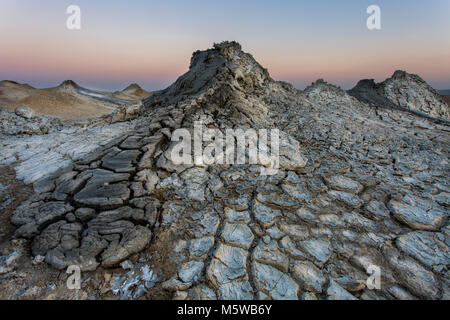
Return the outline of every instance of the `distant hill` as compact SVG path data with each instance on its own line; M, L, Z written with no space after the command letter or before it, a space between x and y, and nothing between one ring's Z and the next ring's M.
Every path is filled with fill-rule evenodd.
M141 88L138 84L134 83L126 87L124 90L120 91L113 92L112 95L117 98L125 99L129 99L140 100L148 97L152 94L151 93Z
M6 107L8 105L24 99L38 90L27 84L22 84L12 81L5 80L0 82L0 106Z
M391 77L380 83L375 83L374 79L367 79L359 81L355 87L348 91L349 94L361 101L369 104L387 107L393 109L399 108L419 115L447 119L450 117L450 112L448 104L443 98L443 95L433 88L419 76L415 74L411 74L401 70L397 70Z
M101 116L113 112L116 108L125 104L131 104L149 95L149 93L141 89L134 86L128 87L128 91L120 95L115 93L98 91L85 88L80 86L72 80L63 81L59 86L53 88L37 89L26 84L22 84L12 81L5 80L0 82L0 106L13 111L16 107L27 106L33 109L37 114L41 114L55 116L65 120L75 120Z

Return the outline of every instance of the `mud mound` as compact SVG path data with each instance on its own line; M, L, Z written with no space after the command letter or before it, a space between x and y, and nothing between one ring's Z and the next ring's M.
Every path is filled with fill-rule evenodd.
M34 88L26 84L20 84L16 82L12 81L0 81L0 107L5 107L10 104L15 103L19 101L24 99L34 93L37 89Z
M195 52L191 60L190 70L169 87L144 100L145 114L94 152L83 154L58 174L45 176L35 184L37 193L20 205L12 217L17 237L27 239L34 257L45 261L50 268L63 269L75 263L85 271L105 272L105 277L96 287L86 286L79 291L100 299L110 290L125 299L160 296L185 299L449 299L450 290L447 278L449 256L448 243L449 167L449 127L415 115L388 108L375 108L320 80L301 93L286 83L274 81L266 70L261 66L235 42L224 42L204 51ZM278 130L280 143L276 166L262 157L250 163L250 152L246 152L245 161L238 164L234 151L227 153L234 161L220 162L220 148L210 155L216 161L208 162L198 156L180 164L174 159L178 129L191 134L187 141L199 136L216 143L232 129L238 137L251 137L243 145L252 144L252 129ZM377 291L367 287L367 269L374 266L382 270L381 287ZM119 268L124 269L113 277L106 275ZM11 148L10 154L24 154Z
M141 88L138 84L134 83L127 86L124 90L120 91L113 92L113 96L117 98L126 99L137 100L141 100L150 96L152 94L151 93Z
M441 118L448 121L450 114L450 108L437 91L430 86L421 78L417 75L411 74L400 70L395 72L393 76L381 83L376 83L372 80L361 80L353 89L349 90L349 93L363 102L383 107L394 108L398 107L413 112L415 114Z

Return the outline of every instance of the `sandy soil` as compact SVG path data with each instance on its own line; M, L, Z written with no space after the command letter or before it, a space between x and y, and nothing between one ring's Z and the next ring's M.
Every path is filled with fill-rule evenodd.
M13 234L17 228L11 224L10 220L11 216L18 205L23 201L33 194L33 190L31 186L27 186L20 181L15 179L15 171L10 167L0 167L0 184L7 187L6 191L8 196L12 196L13 200L6 208L0 210L0 255L8 255L15 251L19 251L23 252L22 256L19 258L18 263L21 267L19 272L12 277L6 277L2 275L3 279L0 283L0 299L9 299L13 298L16 292L31 286L44 287L50 283L55 279L57 279L58 273L48 268L43 265L39 266L33 266L31 262L31 257L29 253L29 245L23 241L14 239Z
M83 101L83 100L76 96L68 93L58 91L54 89L43 89L37 91L24 99L6 106L6 109L14 110L16 108L25 105L33 109L36 113L54 116L58 117L64 120L74 120L100 116L111 113L114 109L103 107L100 103Z
M126 90L121 91L117 91L111 94L113 97L121 99L138 100L140 100L148 97L152 94L151 93L139 87L133 87L129 88L124 89Z
M25 84L20 84L15 82L9 81L0 81L0 106L4 107L10 104L24 99L33 94L37 89Z
M111 113L117 106L95 98L80 94L74 88L69 85L62 85L55 88L41 89L37 89L25 84L21 84L10 81L0 81L0 106L10 110L14 109L21 106L27 106L33 109L37 114L41 114L55 116L64 120L79 120L88 118L97 117ZM101 92L115 98L137 101L149 96L151 94L137 86L131 86L122 91L112 92Z
M4 239L8 239L12 237L13 234L16 229L10 222L10 218L15 208L22 202L29 198L33 193L33 188L24 184L23 182L15 179L15 172L13 168L4 166L0 166L0 184L8 188L5 191L4 195L13 198L12 202L5 208L0 210L0 250L3 244ZM4 200L3 197L0 200Z

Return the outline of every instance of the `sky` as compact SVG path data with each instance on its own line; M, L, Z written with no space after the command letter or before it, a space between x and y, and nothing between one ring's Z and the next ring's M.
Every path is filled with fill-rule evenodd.
M359 79L370 78L382 81L399 69L418 74L437 89L450 89L450 0L215 0L38 0L0 0L0 80L8 79L42 88L55 86L66 79L71 79L83 86L96 89L119 90L134 82L149 90L158 90L166 87L188 70L192 52L209 48L216 42L235 40L261 64L268 69L273 78L290 82L301 89L320 78L347 89L353 87ZM381 30L369 30L366 25L368 5L377 4L381 10ZM70 15L66 13L68 5L78 5L81 10L81 30L69 30L65 24Z

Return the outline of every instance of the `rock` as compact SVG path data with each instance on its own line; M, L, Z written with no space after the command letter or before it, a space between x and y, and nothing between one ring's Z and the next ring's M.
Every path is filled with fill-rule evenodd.
M241 196L237 198L227 199L226 205L231 208L237 211L243 211L248 210L249 206L249 202L250 200L248 196L249 195L243 194Z
M199 300L217 300L217 299L216 295L212 289L202 284L200 284L190 289L188 293L188 298L192 300L198 301ZM182 299L185 300L187 299Z
M335 281L346 290L350 292L358 292L364 290L366 287L366 283L367 279L363 280L354 279L351 275L345 275L338 278L334 278L333 280Z
M344 214L343 215L342 220L349 226L357 228L362 230L371 231L376 229L376 223L373 221L364 217L364 216L355 212L349 212Z
M114 295L120 295L120 300L136 300L141 298L145 294L147 290L153 287L158 280L158 275L151 270L146 266L133 265L126 273L121 274L117 274L113 276L112 280L108 280L111 284L110 289ZM109 274L105 279L110 278Z
M288 171L286 176L283 182L283 183L291 185L295 185L302 184L302 180L296 173L292 171Z
M221 179L218 177L212 176L214 177L210 177L208 184L208 186L211 191L211 192L215 193L222 189L224 186L224 185Z
M88 208L80 208L76 210L75 213L76 218L83 222L85 222L89 221L96 216L96 212L94 209Z
M53 196L56 200L66 200L67 197L81 190L87 179L91 176L87 174L86 175L80 174L78 177L76 172L69 172L62 176L67 176L67 178L56 181L57 186L54 191Z
M107 209L116 206L122 205L130 196L130 190L128 189L128 185L125 181L129 179L129 175L125 173L114 173L101 169L97 169L92 172L92 176L88 181L85 187L80 192L75 195L74 200L81 205L92 206Z
M133 264L128 260L125 261L124 260L121 264L120 262L120 266L123 268L121 269L128 270L133 268Z
M207 270L207 279L217 287L231 282L237 280L247 280L248 277L246 267L248 252L243 249L221 244L218 248Z
M318 300L317 296L313 293L307 292L302 295L301 300L306 300L306 301L310 300L313 301Z
M288 184L282 184L282 187L283 191L293 198L298 200L299 201L309 201L311 198L311 196L305 185L301 184L294 185Z
M202 211L194 214L193 217L195 224L193 231L196 237L211 236L215 236L220 223L220 220L217 213L213 211Z
M157 168L163 169L169 172L174 172L178 174L179 174L185 170L193 167L193 163L186 164L188 163L179 164L175 163L172 159L172 154L173 150L177 144L175 143L171 143L169 147L158 159L156 164Z
M338 176L332 176L327 178L326 180L330 187L331 188L335 190L340 191L357 194L361 192L363 190L363 186L358 182L347 177L340 175L336 175Z
M41 288L37 286L34 286L27 288L19 297L20 300L32 300L32 299L36 300L39 295L42 291L42 288Z
M396 272L401 283L413 293L418 296L430 299L438 299L440 295L440 285L434 274L423 267L413 259L408 257L403 257L395 248L386 245L383 249L383 253L388 262Z
M158 191L167 191L171 189L176 189L178 190L181 186L182 188L182 183L178 176L175 173L170 176L164 179L160 180L155 189Z
M188 292L184 291L176 291L173 296L173 300L176 301L184 301L188 299Z
M337 191L331 190L333 191L329 191L329 195L334 199L335 199L344 203L351 208L355 209L359 208L363 205L363 201L357 196L351 193L349 193L341 191Z
M336 282L332 280L331 279L329 288L327 290L328 300L357 300L356 298L344 289Z
M205 188L207 187L201 184L192 183L185 186L185 188L182 192L182 193L186 198L194 201L203 202L205 199Z
M9 128L4 129L2 120L5 113L0 112L0 131L13 136L26 134L29 136L13 137L4 141L0 155L0 163L5 164L17 162L16 168L19 179L23 179L27 183L33 183L50 178L49 175L59 175L61 170L65 170L73 165L76 160L84 163L88 163L102 156L105 148L109 145L114 145L115 139L126 134L132 127L132 123L119 123L111 125L105 123L101 126L103 120L94 120L90 122L63 125L59 119L42 116L35 116L29 120L7 112L7 121Z
M15 251L10 254L6 256L0 256L0 274L4 274L10 272L14 270L16 261L23 255L19 252Z
M145 190L144 194L148 194L152 193L155 189L156 185L158 184L160 180L158 176L154 171L146 169L138 172L135 179L143 183L145 187L146 192Z
M416 231L400 236L396 241L397 246L403 251L437 272L442 272L447 270L450 263L450 253L448 247L445 242L445 236L441 233L437 233L421 231Z
M422 200L415 200L408 196L403 198L403 203L392 199L389 203L393 214L396 219L412 228L417 230L436 231L440 230L445 223L447 216L444 210L443 210L438 206L426 202Z
M450 193L444 192L441 193L433 197L434 199L438 204L442 206L449 207L450 205Z
M307 160L303 156L300 149L300 145L297 140L291 136L283 132L280 132L279 153L280 157L279 162L279 167L287 170L294 170L303 168L307 165Z
M197 257L200 258L206 257L206 256L211 248L213 247L214 243L215 242L214 237L205 237L203 238L195 239L191 241L190 248L190 252L191 256Z
M35 256L32 262L33 265L37 265L43 263L45 260L45 256L44 256L39 255Z
M142 106L139 102L139 104L131 105L126 105L122 107L117 108L112 114L108 116L110 119L111 123L121 122L126 121L132 120L138 118L141 114L142 110Z
M307 180L307 184L309 189L313 192L324 192L328 190L328 188L324 183L321 178L322 177L312 177L312 178Z
M398 286L391 286L387 288L387 290L388 292L397 299L400 300L404 300L408 301L417 300L417 298L412 295L408 292L402 288Z
M76 222L76 216L71 212L72 213L68 213L65 217L66 220L71 223Z
M160 146L161 144L165 139L164 135L160 134L156 135L148 138L147 141L148 143L143 149L145 152L140 161L138 165L138 168L142 170L143 169L151 169L153 166L153 156L155 155L156 151Z
M204 264L203 262L195 261L189 261L189 262L182 264L178 272L178 275L181 280L185 283L192 283L197 281L200 279Z
M138 136L129 136L128 138L123 141L120 145L120 149L124 149L131 150L136 149L136 150L141 148L150 138L147 138L143 139L142 137Z
M298 249L297 248L297 244L288 236L284 236L280 241L280 245L285 251L286 252L295 259L299 259L303 260L307 258L307 255L302 251Z
M331 255L332 251L329 241L322 239L310 239L298 242L298 243L300 249L314 258L316 263L322 265L327 262Z
M203 168L195 167L196 168L191 168L186 170L182 173L180 177L185 181L188 183L203 184L205 184L208 179L208 175L207 171Z
M19 107L15 109L15 114L25 119L31 119L34 115L34 111L30 107L24 106L23 107Z
M193 284L189 283L185 283L175 277L172 278L162 283L162 288L170 291L185 290L189 289L189 287ZM187 297L187 293L182 296Z
M334 227L344 227L345 225L345 223L342 218L337 215L333 214L325 214L320 216L319 217L319 221L320 219L321 223L327 226Z
M3 186L1 183L0 185L0 210L4 209L10 205L13 202L14 198L8 191L8 186Z
M299 288L295 281L287 275L276 269L270 266L256 262L255 261L252 265L254 277L255 282L258 290L264 293L270 297L275 300L297 300L298 298L297 293Z
M289 264L289 259L279 248L276 241L272 241L268 243L259 243L257 247L253 250L253 260L262 263L272 266L286 273L288 272Z
M292 239L297 240L304 240L308 238L310 234L308 229L306 226L302 225L280 223L279 226L280 230L291 237Z
M226 216L228 222L233 223L242 223L247 224L251 221L250 216L248 211L237 211L233 209L227 207L223 210Z
M240 247L244 249L248 250L253 242L254 236L252 232L248 226L243 224L236 224L226 223L223 231L221 236L224 241L228 244Z
M14 214L11 219L12 224L21 225L22 227L16 231L16 235L20 237L30 238L38 233L38 228L39 228L53 222L64 218L67 214L73 210L73 207L63 202L46 202L24 211L19 208Z
M33 222L22 225L18 228L14 234L15 237L23 238L27 239L31 239L40 233L37 225Z
M277 218L281 216L281 211L277 209L273 209L264 205L257 201L256 200L253 207L254 209L254 213L255 217L258 221L264 228L268 228L272 226L276 221Z
M374 200L370 202L369 202L366 207L367 211L372 215L370 216L377 220L381 220L389 217L390 215L389 211L383 203L379 201Z
M301 208L296 211L296 216L297 214L298 218L306 222L314 224L314 222L316 222L318 217L309 210L305 208Z
M107 267L111 267L115 265L129 257L133 254L139 252L145 248L150 242L152 236L151 231L144 227L140 226L137 226L132 229L125 231L120 241L113 242L102 254L102 266Z
M166 227L170 226L178 220L180 216L184 211L184 210L181 203L177 201L169 201L164 203L162 210L161 217L161 226ZM196 220L200 220L200 214L199 214L195 216ZM203 230L198 231L200 235L197 237L202 237L201 232L202 234Z
M219 300L238 300L240 301L245 300L253 300L254 297L253 290L248 281L234 281L223 285L219 287Z
M296 262L294 266L293 272L294 278L298 279L306 290L318 293L322 293L327 282L327 279L320 270L311 263L307 262Z
M274 225L266 230L267 234L273 239L279 240L280 239L284 236L284 233L279 229L277 225Z
M184 193L187 198L192 200L201 202L205 200L205 196L206 182L208 178L208 174L204 168L192 168L188 169L182 173L181 177L185 182L185 189Z
M113 148L102 160L102 164L104 168L112 170L118 173L127 173L135 171L135 166L137 163L137 159L141 152L137 150L129 150L121 151L117 148Z
M259 193L257 196L257 201L265 205L283 208L297 208L299 205L299 201L291 197L287 194L286 193L276 192L271 191L269 192Z

